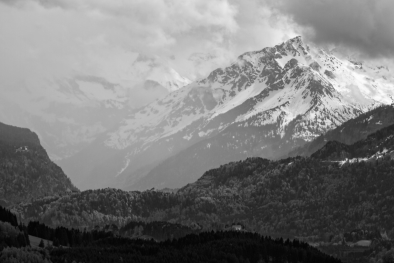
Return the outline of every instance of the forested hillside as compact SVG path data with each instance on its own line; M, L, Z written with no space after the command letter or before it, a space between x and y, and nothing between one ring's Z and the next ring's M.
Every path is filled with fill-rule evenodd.
M131 220L137 221L141 219L147 218L156 212L164 211L171 208L180 203L178 196L174 194L153 191L137 192L128 192L116 189L107 188L98 190L89 190L60 197L59 196L34 200L33 202L22 204L14 208L16 212L22 216L25 222L32 220L38 220L50 226L60 226L82 228L92 228L97 225L101 226L113 224L120 226L124 225Z
M54 229L38 222L30 222L27 227L19 226L35 237L52 240L52 244L45 244L42 239L38 248L23 248L30 243L22 243L25 238L26 233L18 232L18 228L7 222L0 221L0 262L8 263L29 262L35 263L78 262L178 262L270 262L313 262L340 263L341 261L297 240L270 239L272 237L264 237L254 233L239 231L213 232L215 231L199 233L184 226L162 222L130 222L116 233L132 238L114 236L115 225L108 231L82 231L60 227ZM0 219L17 224L16 217L8 210L0 207Z
M28 201L34 198L58 194L62 194L78 190L60 168L50 160L45 150L41 145L37 135L29 130L0 123L0 204L7 205L11 205L19 202Z
M180 238L188 234L198 233L200 229L198 225L193 228L185 226L186 225L168 223L168 222L159 221L147 222L135 221L131 221L119 230L119 234L126 237L135 238L152 239L162 241L169 239Z
M293 158L275 162L263 159L255 158L226 165L208 172L197 182L182 189L176 194L165 194L153 191L149 192L135 193L133 198L127 199L130 193L123 193L125 201L113 202L111 206L105 202L111 190L102 191L103 200L88 202L78 194L68 198L62 198L45 206L35 206L36 217L46 222L69 225L73 222L89 223L91 218L101 218L101 221L93 220L95 224L99 222L108 223L108 218L168 221L191 225L198 222L204 229L222 229L228 224L239 221L243 223L247 229L265 233L307 237L311 240L325 240L355 228L372 229L384 229L390 232L394 226L391 219L394 215L394 210L391 205L394 199L394 191L391 186L394 182L394 162L388 155L378 161L353 163L324 162L309 158ZM111 207L116 215L102 213ZM35 203L26 209L33 209Z
M309 241L338 239L344 233L359 228L374 231L378 229L394 234L394 210L391 205L394 199L394 191L391 187L394 183L393 136L394 124L370 135L366 139L349 146L334 142L330 142L311 157L297 157L275 161L259 158L249 158L243 161L230 163L206 172L197 182L187 185L174 193L157 191L127 192L112 189L92 190L71 194L67 196L42 199L17 207L25 219L33 218L52 226L93 227L97 225L115 224L122 225L131 220L138 221L164 221L186 225L192 228L196 226L204 230L221 229L235 222L241 222L249 230L267 234L304 238Z

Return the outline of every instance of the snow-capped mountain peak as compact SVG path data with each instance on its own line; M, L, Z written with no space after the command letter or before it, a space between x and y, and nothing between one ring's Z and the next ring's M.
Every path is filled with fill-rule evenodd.
M177 132L201 117L208 123L214 119L237 108L237 116L228 123L221 125L222 128L234 122L246 121L276 107L277 111L289 116L286 123L301 114L307 114L312 118L322 117L331 119L331 124L326 124L324 130L334 127L347 119L380 103L392 103L386 94L392 92L384 85L378 89L374 86L368 85L372 76L361 75L359 70L350 62L342 61L320 49L313 49L304 44L301 37L297 37L271 48L265 48L259 51L245 53L238 57L237 61L228 67L216 69L206 78L191 84L184 89L170 94L165 98L148 106L136 114L141 121L136 122L133 117L125 121L119 131L127 129L130 135L137 129L130 129L136 125L142 129L146 127L156 127L158 123L165 123L170 124L159 133L155 133L152 138L158 139L169 135L167 128ZM112 140L107 141L108 145L113 145L113 138L123 141L122 148L128 146L140 136L121 136L115 132L111 134ZM197 89L204 90L204 96L199 98L201 110L195 110L192 118L187 109L196 107L195 93ZM247 102L249 107L238 108ZM272 119L267 122L275 122L277 119ZM373 80L378 83L384 79ZM220 125L213 128L218 131ZM267 123L266 119L260 125ZM178 121L174 122L175 115ZM391 86L391 83L383 83ZM348 115L343 116L346 111Z

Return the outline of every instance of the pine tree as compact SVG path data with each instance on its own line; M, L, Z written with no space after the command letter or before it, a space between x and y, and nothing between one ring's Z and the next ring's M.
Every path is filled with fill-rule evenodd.
M56 247L60 246L59 245L59 240L56 238L54 238L53 242L53 246Z
M46 247L45 246L43 239L42 238L39 244L39 247L42 248Z

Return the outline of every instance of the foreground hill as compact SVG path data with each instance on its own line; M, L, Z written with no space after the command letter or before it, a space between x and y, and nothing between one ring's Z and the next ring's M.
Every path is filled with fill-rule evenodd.
M75 187L59 167L50 160L45 150L41 145L37 135L29 130L0 123L0 202L6 205L9 204L27 201L45 196L65 193L79 190Z
M115 262L119 261L123 262L190 262L194 263L219 262L275 262L279 263L290 262L311 262L340 263L341 261L325 254L305 243L297 241L283 241L283 239L274 240L268 237L263 237L257 234L234 232L208 232L197 235L189 235L176 240L162 242L158 243L153 241L132 240L119 238L112 238L95 242L86 247L66 249L56 249L51 252L51 259L53 263L74 262Z

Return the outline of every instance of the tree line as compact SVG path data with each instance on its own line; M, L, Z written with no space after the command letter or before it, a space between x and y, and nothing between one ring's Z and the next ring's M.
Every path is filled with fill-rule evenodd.
M155 242L151 240L129 239L118 237L103 239L92 243L86 247L79 247L67 249L56 249L51 252L51 259L53 263L74 262L93 262L97 263L106 262L179 262L202 263L210 262L214 263L223 262L246 263L260 263L273 262L277 263L292 262L299 262L340 263L341 261L325 254L305 243L295 240L273 239L269 237L265 237L255 233L239 232L232 231L218 232L211 231L197 234L191 234L179 239L168 240L163 242Z
M0 207L0 221L4 222L8 222L9 223L13 226L18 226L18 223L16 215L14 214L9 210L1 206Z
M30 221L27 227L27 230L30 235L49 240L53 242L53 246L63 246L70 247L79 246L104 238L113 237L113 233L99 230L87 231L82 231L74 228L70 229L63 227L52 228L47 226L44 224L37 221Z
M7 247L16 247L18 248L28 246L30 245L30 241L28 235L26 227L22 225L18 225L17 217L9 210L0 206L0 251Z

